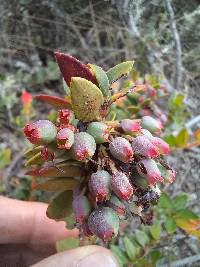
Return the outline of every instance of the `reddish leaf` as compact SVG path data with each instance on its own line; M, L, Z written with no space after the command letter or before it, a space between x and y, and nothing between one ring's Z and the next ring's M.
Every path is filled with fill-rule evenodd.
M36 99L43 102L47 103L57 108L71 108L71 101L69 99L65 99L55 96L51 96L43 94L39 94L41 95L36 95L35 98Z
M38 177L75 177L79 177L81 174L81 170L79 166L63 164L60 164L56 166L58 167L51 166L49 167L38 168L33 170L28 171L26 174L31 176Z
M74 77L79 77L84 78L89 81L93 82L94 84L98 84L96 79L87 66L75 58L66 54L58 52L55 52L54 54L55 56L61 72L68 86L70 86L71 78Z

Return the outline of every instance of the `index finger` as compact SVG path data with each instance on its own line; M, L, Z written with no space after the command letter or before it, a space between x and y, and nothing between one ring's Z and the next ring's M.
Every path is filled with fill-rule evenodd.
M46 215L47 204L36 202L26 202L18 200L11 199L0 196L0 233L1 231L0 240L0 244L17 243L27 243L35 245L39 244L41 246L52 245L54 246L55 242L68 236L77 236L79 231L75 230L70 231L65 228L65 222L57 222L48 218Z

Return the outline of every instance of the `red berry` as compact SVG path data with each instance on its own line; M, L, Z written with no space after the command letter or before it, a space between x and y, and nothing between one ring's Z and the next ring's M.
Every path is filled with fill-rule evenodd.
M111 208L107 207L102 207L95 209L90 215L88 219L88 225L91 232L95 235L101 239L105 240L103 241L108 241L110 240L118 234L119 226L119 219L116 213Z
M132 184L131 184L129 179L123 172L117 171L112 175L111 183L111 187L114 192L119 198L124 200L128 200L132 197L133 193L133 188Z
M109 148L111 153L113 157L125 163L128 163L132 161L133 157L133 152L132 148L130 144L125 138L121 137L117 137L112 140L113 141L109 144Z
M95 173L92 174L89 180L89 189L92 195L97 202L102 202L108 200L110 193L110 186L111 176L108 172L103 170L100 170Z
M133 139L132 144L133 151L135 154L139 154L149 158L154 158L159 156L159 151L157 147L153 144L152 143L147 137L143 135L144 136L137 136L137 137Z

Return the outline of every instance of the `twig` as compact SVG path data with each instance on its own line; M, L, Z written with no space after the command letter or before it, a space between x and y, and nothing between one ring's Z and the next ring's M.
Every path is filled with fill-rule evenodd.
M176 61L176 65L175 78L174 85L175 89L180 89L181 84L182 80L182 52L181 43L179 35L177 28L176 23L174 12L171 4L171 0L165 0L166 9L168 17L171 30L174 40L175 45Z
M184 259L175 261L170 263L170 265L166 264L160 265L157 266L159 267L169 267L167 266L174 267L181 267L185 265L190 264L195 262L200 261L200 254L197 254L197 255L185 258Z
M24 152L23 153L19 153L13 160L9 167L8 167L4 173L3 178L3 180L6 190L7 193L10 193L11 189L10 180L11 175L13 170L21 159L22 159Z

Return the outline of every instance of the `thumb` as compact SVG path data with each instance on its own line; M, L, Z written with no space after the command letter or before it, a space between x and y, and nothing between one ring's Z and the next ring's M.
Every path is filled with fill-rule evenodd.
M31 266L32 267L95 267L119 267L119 266L116 260L112 254L109 250L102 247L96 246L84 246L86 247L82 247L67 251L53 255L43 260L36 264Z

